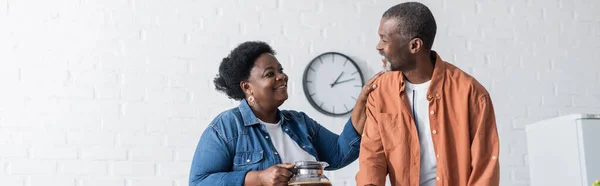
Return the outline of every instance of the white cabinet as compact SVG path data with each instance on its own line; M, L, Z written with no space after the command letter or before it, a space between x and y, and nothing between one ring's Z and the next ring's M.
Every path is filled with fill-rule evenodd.
M544 186L548 185L567 186L591 186L595 180L600 180L600 114L573 114L550 119L531 124L526 126L529 168L532 186Z

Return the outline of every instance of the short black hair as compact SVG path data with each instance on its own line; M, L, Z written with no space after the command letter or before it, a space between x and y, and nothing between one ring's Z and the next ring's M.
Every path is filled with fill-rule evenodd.
M275 55L275 51L266 43L261 41L248 41L238 45L237 47L232 50L228 56L222 59L219 68L219 72L213 81L215 85L216 90L223 92L230 98L238 101L245 98L245 94L240 86L240 82L248 79L251 70L254 65L256 59L262 54L267 53Z
M425 5L421 3L417 2L406 2L394 6L390 8L383 14L382 18L395 18L398 22L397 31L405 36L410 37L417 37L423 40L426 49L430 50L433 44L435 38L436 32L437 27L435 19L432 13L429 8Z

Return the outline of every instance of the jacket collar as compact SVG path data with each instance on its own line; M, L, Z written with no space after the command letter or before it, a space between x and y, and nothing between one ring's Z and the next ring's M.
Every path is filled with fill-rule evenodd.
M258 119L255 115L248 103L246 99L242 99L239 104L238 108L242 116L243 122L244 122L244 126L249 126L253 125L258 124L260 123ZM277 109L277 113L281 119L285 120L289 120L284 113Z
M446 63L448 62L443 61L440 56L436 52L432 50L430 54L435 56L435 61L434 68L430 85L428 91L427 95L428 100L430 100L434 98L439 98L443 91L443 85L445 81L446 73ZM399 73L400 77L400 82L401 86L400 90L401 94L405 89L405 78L403 74L404 73Z

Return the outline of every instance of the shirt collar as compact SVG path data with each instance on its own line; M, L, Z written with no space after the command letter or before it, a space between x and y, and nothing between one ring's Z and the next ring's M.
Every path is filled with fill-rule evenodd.
M260 124L260 122L258 118L255 115L249 105L246 99L242 99L238 107L242 116L243 122L244 122L244 126L249 126L257 124ZM284 113L277 109L277 113L281 119L285 120L289 120Z
M442 94L443 86L445 80L446 66L446 62L442 60L440 56L436 52L432 50L431 55L435 56L435 60L434 69L432 76L432 77L428 91L428 100L437 97ZM400 92L404 91L406 87L405 78L403 74L404 73L398 73L400 77L400 83L401 85Z

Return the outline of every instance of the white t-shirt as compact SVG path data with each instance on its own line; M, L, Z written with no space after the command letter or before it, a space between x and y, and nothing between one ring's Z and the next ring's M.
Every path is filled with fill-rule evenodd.
M406 91L409 102L414 114L419 136L421 153L420 186L435 186L436 171L437 163L430 129L429 116L429 102L427 99L427 93L431 80L421 84L413 84L407 81L406 82Z
M315 157L314 157L305 151L288 135L283 131L281 125L281 121L276 124L264 122L259 120L269 134L269 138L272 142L277 152L281 159L282 163L289 163L293 164L297 161L316 161Z

